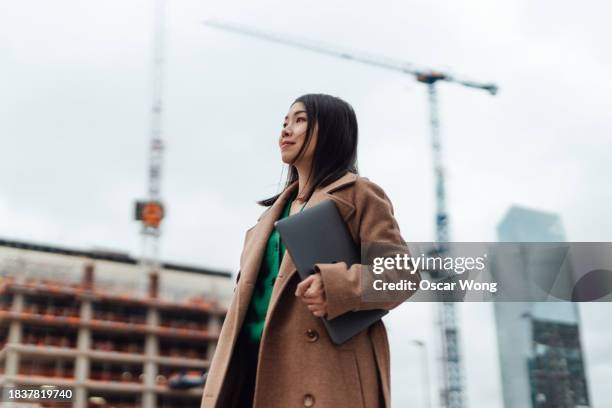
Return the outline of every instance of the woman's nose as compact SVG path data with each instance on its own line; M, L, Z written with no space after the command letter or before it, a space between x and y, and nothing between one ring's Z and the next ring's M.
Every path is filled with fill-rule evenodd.
M286 127L282 129L281 136L284 137L288 137L292 135L291 130L289 126L286 126Z

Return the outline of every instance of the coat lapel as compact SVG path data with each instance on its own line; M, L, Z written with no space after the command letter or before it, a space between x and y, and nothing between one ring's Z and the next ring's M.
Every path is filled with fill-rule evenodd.
M274 223L281 215L286 202L293 190L298 186L297 181L284 190L274 204L263 213L258 222L248 233L249 238L245 240L245 246L242 258L241 273L241 278L238 285L238 323L240 324L249 304L254 287L268 240L274 227Z

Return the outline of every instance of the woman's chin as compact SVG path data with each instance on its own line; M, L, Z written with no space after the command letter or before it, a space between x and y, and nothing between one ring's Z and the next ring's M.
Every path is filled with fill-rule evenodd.
M286 153L281 153L281 160L286 164L290 164L292 163L294 158L293 155Z

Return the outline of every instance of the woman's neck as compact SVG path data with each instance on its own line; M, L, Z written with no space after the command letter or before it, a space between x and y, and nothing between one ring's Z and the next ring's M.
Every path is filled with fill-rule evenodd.
M310 171L310 167L306 168L305 166L295 166L298 173L298 191L296 199L300 201L304 201L305 199L307 190L310 186L312 180L308 180Z

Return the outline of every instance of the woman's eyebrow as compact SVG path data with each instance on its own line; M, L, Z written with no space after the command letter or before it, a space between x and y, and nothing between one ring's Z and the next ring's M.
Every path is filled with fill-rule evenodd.
M301 111L296 111L294 114L294 116L301 113L306 113L306 111L304 110L299 110ZM284 120L285 118L285 120L288 119L288 116L285 116Z

